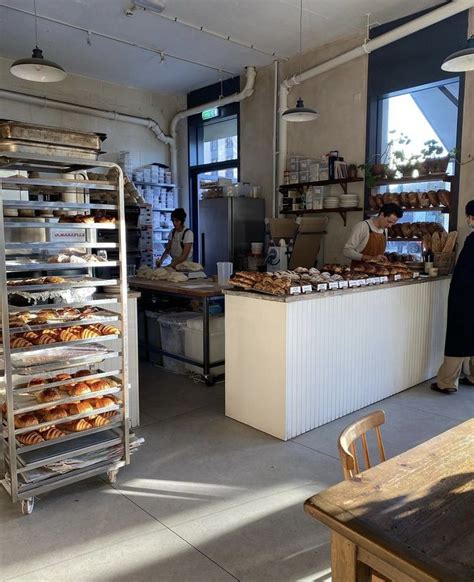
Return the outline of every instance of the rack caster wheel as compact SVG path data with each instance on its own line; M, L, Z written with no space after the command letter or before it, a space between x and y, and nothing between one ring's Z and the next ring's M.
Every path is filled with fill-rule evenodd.
M214 377L210 375L211 376L205 376L204 378L206 386L212 387L215 383L215 379Z
M115 470L109 470L107 473L107 477L110 484L112 484L116 483L118 474L118 469L113 469Z
M33 497L22 500L21 501L21 511L23 515L28 515L32 513L34 508L34 497Z

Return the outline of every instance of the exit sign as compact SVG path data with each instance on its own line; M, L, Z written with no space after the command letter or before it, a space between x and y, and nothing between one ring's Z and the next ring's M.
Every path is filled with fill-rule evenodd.
M219 116L219 109L220 108L216 107L215 108L209 109L202 112L202 119L204 120L208 120Z

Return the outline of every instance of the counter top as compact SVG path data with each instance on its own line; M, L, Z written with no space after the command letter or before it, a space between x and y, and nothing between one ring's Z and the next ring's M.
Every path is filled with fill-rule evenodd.
M289 303L299 301L305 301L322 298L344 295L351 295L355 293L360 293L371 292L384 289L390 289L397 287L424 284L451 278L451 275L431 277L392 282L362 287L356 287L345 289L332 290L296 295L277 296L273 295L256 292L233 289L223 289L224 295L230 295L262 300Z
M217 283L210 279L193 279L179 283L174 283L166 281L156 281L134 277L128 280L130 287L147 290L189 297L215 297L223 294L223 287Z

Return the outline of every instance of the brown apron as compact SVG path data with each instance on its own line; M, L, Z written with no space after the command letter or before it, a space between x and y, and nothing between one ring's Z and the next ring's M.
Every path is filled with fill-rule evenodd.
M366 221L369 231L369 238L365 247L362 251L361 251L363 255L374 256L382 255L385 253L386 245L386 237L385 233L377 233L371 230L370 224ZM351 263L351 269L358 265L362 264L363 261L357 261L353 260Z

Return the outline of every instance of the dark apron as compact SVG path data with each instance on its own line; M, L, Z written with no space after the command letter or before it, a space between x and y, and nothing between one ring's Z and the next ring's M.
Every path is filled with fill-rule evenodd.
M385 253L386 245L386 237L384 233L377 233L371 230L370 224L366 221L369 231L369 238L367 243L364 249L363 249L361 254L375 257L376 256L382 255ZM363 261L359 261L353 260L351 263L351 267L353 268L363 263Z

